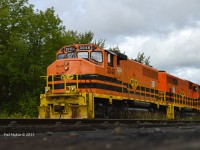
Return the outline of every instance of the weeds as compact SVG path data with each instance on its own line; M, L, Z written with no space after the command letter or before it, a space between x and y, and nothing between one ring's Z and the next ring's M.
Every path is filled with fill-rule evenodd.
M13 102L13 101L9 103L10 102L2 104L2 106L0 110L0 118L37 118L38 114L38 110L37 107L39 104L39 98L35 96L34 95L34 94L30 92L26 92L20 99L18 102Z

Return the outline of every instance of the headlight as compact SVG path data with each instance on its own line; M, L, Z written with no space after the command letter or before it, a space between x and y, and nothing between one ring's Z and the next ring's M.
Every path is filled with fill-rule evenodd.
M75 86L71 86L70 89L71 91L75 91L76 89L76 87Z

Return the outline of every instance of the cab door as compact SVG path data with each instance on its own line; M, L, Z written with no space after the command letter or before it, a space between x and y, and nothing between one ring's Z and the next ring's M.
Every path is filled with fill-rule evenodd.
M107 73L110 77L110 75L114 77L116 76L116 68L115 70L116 65L115 58L116 60L115 56L116 57L113 53L108 52L107 55Z

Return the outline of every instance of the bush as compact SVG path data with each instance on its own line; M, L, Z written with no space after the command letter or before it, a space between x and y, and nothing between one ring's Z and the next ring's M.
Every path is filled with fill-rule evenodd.
M37 118L38 114L38 110L37 107L39 104L39 97L34 95L40 95L36 92L37 93L31 92L27 92L18 100L20 101L14 101L14 100L10 102L5 103L1 106L4 108L0 110L0 118Z
M34 95L33 93L27 92L26 92L19 101L18 104L18 108L17 112L18 114L22 114L23 117L28 118L26 117L30 118L34 118L38 116L38 111L37 107L39 104L39 97Z

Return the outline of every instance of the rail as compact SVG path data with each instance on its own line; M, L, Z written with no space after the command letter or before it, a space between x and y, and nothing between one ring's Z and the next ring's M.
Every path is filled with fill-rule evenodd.
M141 120L119 119L0 119L0 135L10 134L17 135L27 135L25 134L31 135L29 134L34 135L38 133L44 133L52 135L54 133L68 132L75 131L88 131L107 130L114 129L117 127L124 127L141 128L145 128L166 127L173 127L194 126L198 126L200 125L200 121L192 121L170 120Z
M9 126L26 125L53 125L57 124L70 125L78 125L76 124L83 125L102 124L114 124L118 123L123 124L148 124L148 123L153 125L159 124L168 125L187 124L200 124L200 120L161 120L147 119L149 120L143 119L40 119L34 118L28 119L24 119L16 118L18 119L13 119L7 118L9 119L0 119L0 127L5 126Z

